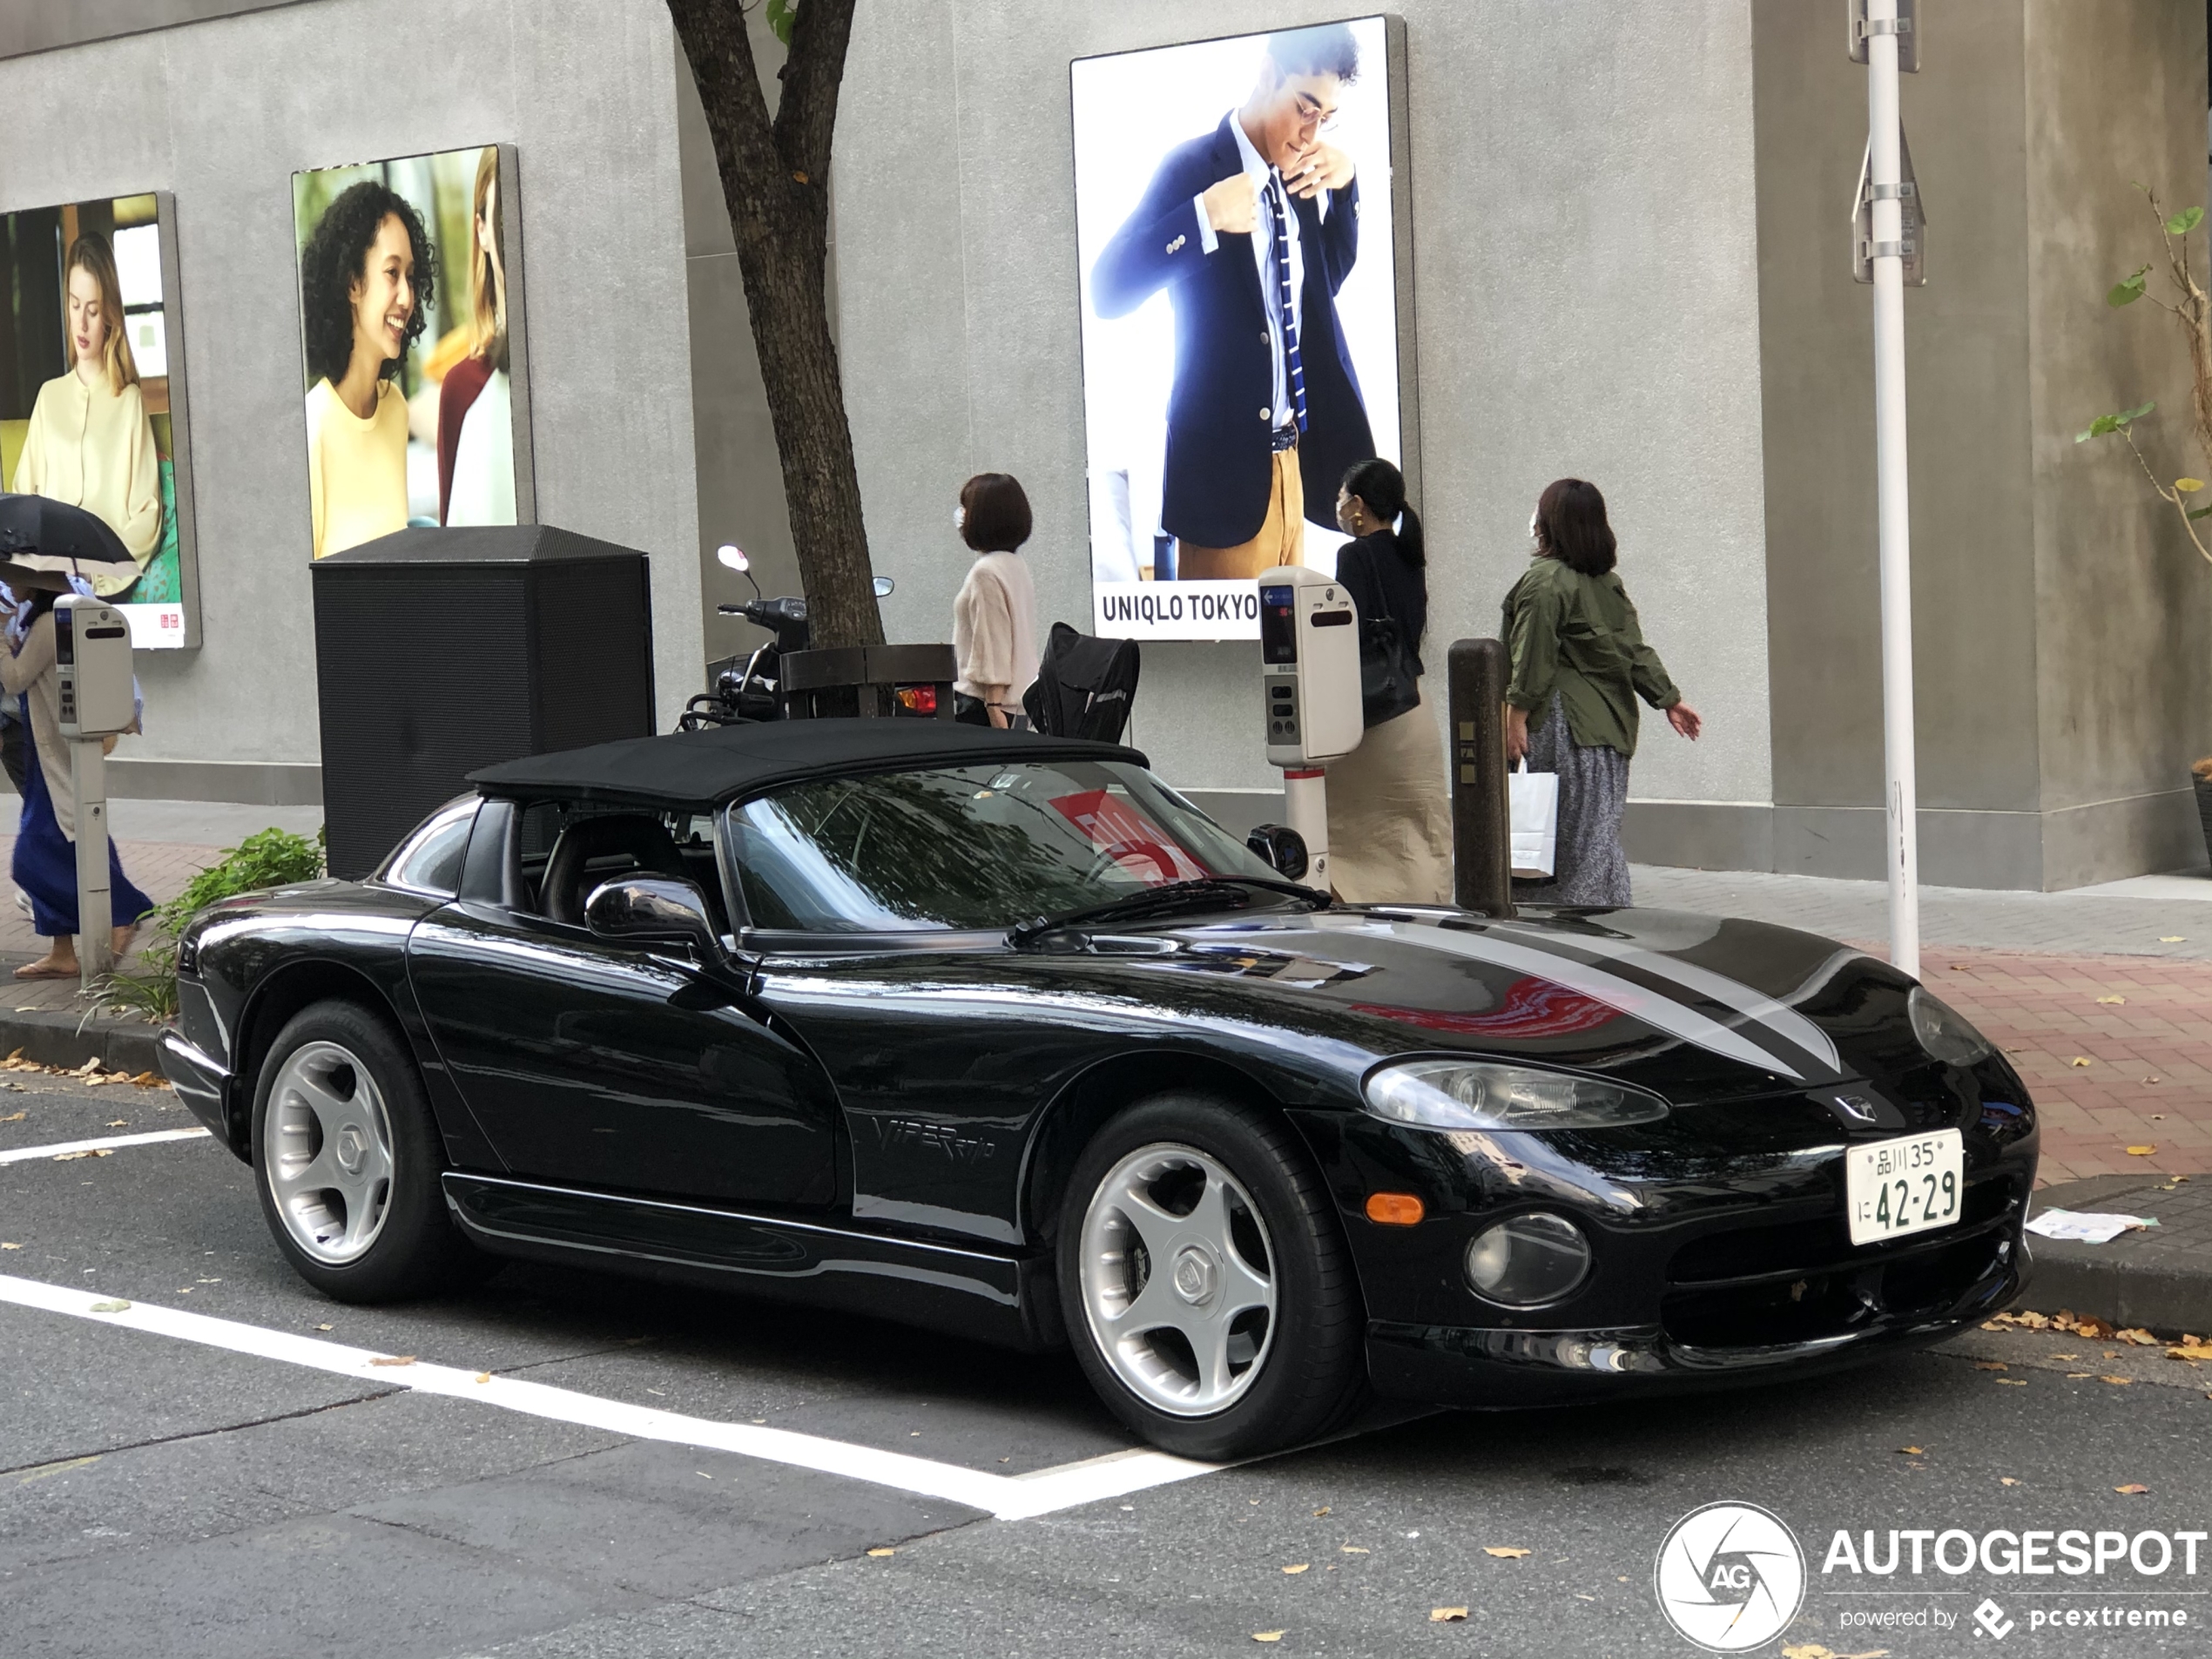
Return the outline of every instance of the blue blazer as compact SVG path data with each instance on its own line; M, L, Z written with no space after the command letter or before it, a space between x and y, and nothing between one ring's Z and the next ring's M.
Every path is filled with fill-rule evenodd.
M1163 158L1141 202L1101 255L1092 273L1093 307L1103 319L1125 315L1164 287L1170 292L1175 316L1176 363L1168 415L1162 519L1165 531L1200 547L1234 547L1257 536L1265 517L1271 482L1273 366L1265 312L1250 233L1220 233L1214 254L1205 253L1195 197L1244 167L1230 124L1231 114L1214 132L1177 146ZM1347 469L1376 453L1362 397L1337 314L1334 300L1357 260L1359 202L1357 179L1334 195L1324 222L1318 197L1292 199L1303 258L1300 349L1307 390L1308 427L1298 449L1308 519L1333 529L1336 492Z

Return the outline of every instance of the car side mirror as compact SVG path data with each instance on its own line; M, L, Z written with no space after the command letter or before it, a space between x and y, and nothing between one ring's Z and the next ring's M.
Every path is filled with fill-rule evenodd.
M618 943L687 946L702 962L712 961L720 954L716 928L703 891L689 880L638 874L604 882L590 892L584 906L585 926L594 936Z
M1309 852L1302 835L1293 828L1278 825L1262 825L1251 829L1245 839L1247 847L1288 880L1298 881L1305 876L1309 867Z

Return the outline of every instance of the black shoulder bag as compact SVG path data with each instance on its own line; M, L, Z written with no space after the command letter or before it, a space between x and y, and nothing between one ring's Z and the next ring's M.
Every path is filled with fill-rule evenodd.
M1401 627L1388 609L1388 600L1379 570L1375 572L1374 589L1384 607L1380 616L1361 617L1360 664L1364 728L1372 729L1414 709L1420 702L1414 644L1405 638Z

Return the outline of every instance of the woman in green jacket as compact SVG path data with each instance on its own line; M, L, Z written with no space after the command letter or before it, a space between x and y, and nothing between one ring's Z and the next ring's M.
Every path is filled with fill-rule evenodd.
M1625 906L1631 902L1629 873L1619 833L1638 728L1637 696L1665 712L1675 731L1695 741L1702 719L1682 698L1656 654L1643 640L1635 609L1615 572L1616 545L1602 494L1594 484L1568 477L1546 488L1530 523L1535 556L1505 600L1503 635L1512 652L1505 735L1507 761L1560 777L1554 875L1548 881L1515 883L1516 895L1534 900L1581 906Z

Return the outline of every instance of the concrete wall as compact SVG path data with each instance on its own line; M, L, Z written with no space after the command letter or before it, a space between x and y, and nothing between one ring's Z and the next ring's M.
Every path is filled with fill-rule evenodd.
M1629 7L1598 0L1401 0L1408 45L1424 509L1431 542L1432 644L1496 631L1499 602L1525 563L1527 516L1541 486L1567 472L1600 481L1623 538L1623 572L1653 639L1710 726L1695 749L1657 726L1635 765L1637 796L1764 806L1770 798L1750 20L1739 0ZM1222 0L1200 16L1170 0L1044 7L1015 0L873 0L859 13L844 92L834 180L846 384L876 568L901 584L885 610L893 637L942 639L968 558L949 523L959 483L987 467L1020 475L1037 512L1030 551L1042 616L1086 624L1090 615L1067 64L1078 56L1341 17L1356 9L1325 0ZM1133 738L1184 786L1264 790L1275 784L1255 737L1256 644L1147 644Z
M2155 397L2164 409L2187 410L2188 375L2168 320L2146 305L2115 315L2101 301L2110 282L2155 252L2152 222L2128 180L2160 181L2182 202L2197 200L2203 174L2206 48L2202 15L2164 0L1938 0L1923 6L1923 71L1902 80L1903 116L1930 220L1927 287L1906 291L1919 767L1924 878L1962 886L2056 887L2198 861L2185 765L2212 738L2207 644L2212 643L2212 580L2116 441L2077 447L2072 438L2096 414ZM1831 9L1792 0L1755 0L1760 283L1775 784L1770 868L1870 877L1881 872L1883 787L1870 289L1851 280L1846 219L1866 129L1865 71L1848 60ZM2179 447L2186 428L2169 421L2145 434L2172 473L2203 464Z
M118 790L281 800L311 794L318 757L299 328L289 174L298 168L507 140L519 148L537 496L541 520L654 554L658 696L670 714L699 681L699 595L685 249L671 28L659 0L326 0L0 61L0 98L10 130L0 151L0 210L158 188L176 194L190 392L204 647L196 651L140 654L150 730L118 754Z

